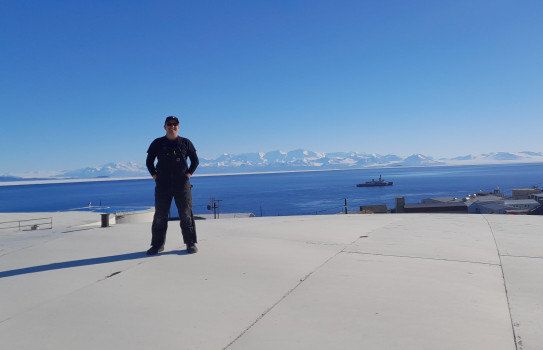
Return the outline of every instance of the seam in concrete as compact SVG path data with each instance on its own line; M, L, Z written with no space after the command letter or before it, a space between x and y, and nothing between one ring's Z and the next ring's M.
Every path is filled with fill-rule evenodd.
M506 254L502 254L501 256L506 257L520 258L529 259L543 259L543 257L533 256L522 256Z
M338 255L343 252L344 248L329 258L324 262L312 271L300 279L300 281L277 301L267 309L254 321L234 339L221 350L225 350L232 345L243 336L254 326L271 311L279 304L285 299L315 272L334 258Z
M347 247L357 242L362 236L345 246L339 251L325 261L299 280L299 282L272 305L268 308L254 321L234 339L221 350L226 350L242 337L254 326L262 319L271 311L291 294L304 282L312 275L321 268L329 262L340 254L345 252Z
M367 233L361 235L349 244L344 245L342 249L318 266L312 271L300 279L298 283L267 309L235 338L221 350L226 350L242 337L254 326L262 319L279 304L284 300L291 294L304 282L314 273L333 259L340 254L345 252L348 246L352 245L362 238L367 238L369 234L381 228L381 226ZM316 243L310 242L304 242L307 244L314 244Z
M345 251L345 253L354 254L368 255L375 256L394 257L401 258L418 259L438 261L455 262L463 263L478 264L494 266L500 266L500 264L490 263L481 262L477 261L459 260L451 259L436 258L416 256L396 255L387 254L373 253L353 251Z
M502 273L503 284L505 292L506 300L510 318L511 326L512 331L514 339L515 349L519 350L519 345L517 342L517 337L514 323L511 311L511 308L505 275L502 262L501 256L495 235L492 227L485 215L481 215L487 223L491 234L495 244L496 249L500 264L500 268ZM522 350L522 343L523 342L519 341L521 348ZM518 338L520 339L520 335Z

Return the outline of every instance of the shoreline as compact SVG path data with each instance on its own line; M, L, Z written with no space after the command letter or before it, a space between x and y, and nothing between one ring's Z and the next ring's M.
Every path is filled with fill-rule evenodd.
M220 173L204 174L196 174L192 177L234 176L249 175L279 174L286 173L322 172L337 171L362 170L370 170L375 169L386 170L420 168L456 167L469 166L507 166L530 165L536 165L543 164L542 162L509 162L499 163L491 162L493 163L455 164L418 165L406 166L374 166L358 168L334 169L309 169L287 170L252 172ZM64 179L60 178L33 180L25 180L0 182L0 187L51 184L78 183L94 182L115 181L142 180L151 180L151 176L135 176L133 177L118 177L96 178L76 178Z

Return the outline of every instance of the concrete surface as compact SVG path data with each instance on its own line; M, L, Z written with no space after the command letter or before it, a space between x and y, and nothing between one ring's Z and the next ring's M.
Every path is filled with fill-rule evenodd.
M144 255L150 241L150 223L120 224L103 229L83 212L77 226L74 216L59 214L52 231L0 232L0 337L5 349L149 349L153 348L212 349L536 349L542 348L543 284L543 221L541 217L455 214L341 215L252 218L197 221L200 253L187 255L178 224L171 221L165 252L153 257Z

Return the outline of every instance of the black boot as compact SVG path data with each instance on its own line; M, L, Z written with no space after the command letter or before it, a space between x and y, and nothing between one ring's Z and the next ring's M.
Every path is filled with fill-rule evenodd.
M198 249L194 243L189 244L185 245L187 246L187 251L189 254L193 254L198 252Z
M157 246L153 246L148 250L147 251L147 255L151 255L149 256L155 255L164 250L164 246L156 247Z

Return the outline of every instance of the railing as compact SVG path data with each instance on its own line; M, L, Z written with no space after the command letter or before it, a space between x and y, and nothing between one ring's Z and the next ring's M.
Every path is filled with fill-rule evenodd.
M16 229L19 231L42 230L47 229L52 229L52 217L47 217L49 218L44 218L21 220L4 222L0 222L0 230L7 229Z

